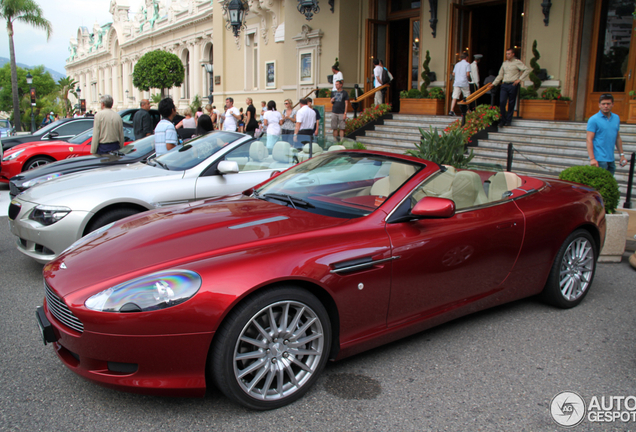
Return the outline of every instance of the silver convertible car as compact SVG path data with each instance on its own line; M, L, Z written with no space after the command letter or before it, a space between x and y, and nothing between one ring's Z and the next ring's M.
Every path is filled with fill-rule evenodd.
M67 175L38 185L15 197L11 202L8 213L11 232L18 237L17 246L19 251L41 263L45 263L55 258L78 239L99 228L131 215L155 208L241 192L269 178L273 172L285 170L299 161L295 151L287 142L276 142L270 153L264 143L242 134L230 132L214 132L190 141L183 146L149 161L103 168Z

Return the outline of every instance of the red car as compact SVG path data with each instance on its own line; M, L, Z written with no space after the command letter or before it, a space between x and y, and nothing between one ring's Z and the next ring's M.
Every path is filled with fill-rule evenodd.
M580 304L592 285L597 257L605 236L605 210L598 192L574 183L500 173L452 169L412 157L369 151L325 152L241 194L158 209L127 218L93 232L44 267L46 300L36 313L45 343L52 343L59 358L69 369L96 383L121 390L166 395L204 395L207 382L212 382L232 400L254 409L275 409L296 400L313 385L328 359L341 359L470 313L536 294L558 307L567 308Z
M5 151L2 160L0 172L0 182L8 183L12 177L26 171L52 162L75 157L91 155L90 150L93 130L92 128L66 141L39 141L26 143L17 145ZM132 125L124 124L124 137L127 144L134 141L134 131Z

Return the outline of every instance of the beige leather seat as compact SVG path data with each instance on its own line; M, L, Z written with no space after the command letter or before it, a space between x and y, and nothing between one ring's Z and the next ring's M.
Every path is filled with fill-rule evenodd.
M488 201L491 202L498 201L503 199L503 194L522 185L522 180L516 174L508 172L499 172L489 178L490 185L488 191Z
M374 195L386 197L392 193L410 177L415 173L415 167L410 165L394 162L390 167L388 176L381 179L374 183L370 191L370 195Z
M330 152L333 151L345 150L347 148L343 145L331 145L326 151Z
M480 176L474 172L470 171L461 171L456 174L452 184L451 190L441 195L442 197L452 199L455 203L457 210L487 203L488 199L483 188Z
M291 166L295 163L293 159L294 154L291 147L290 143L283 141L278 141L274 146L272 151L272 155L274 162L269 165L269 168L287 168Z
M269 164L266 161L269 155L269 153L265 144L259 141L255 141L250 145L249 156L249 161L245 164L244 169L245 171L254 170L264 169L269 168Z
M297 154L299 162L302 162L309 159L309 154L310 144L308 143L303 146L302 151ZM316 143L312 143L312 152L313 152L312 156L316 156L322 153L323 149Z

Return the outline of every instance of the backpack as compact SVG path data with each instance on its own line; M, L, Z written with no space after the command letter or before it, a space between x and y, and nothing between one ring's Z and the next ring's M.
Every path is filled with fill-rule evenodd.
M386 68L383 68L381 78L383 86L385 84L389 84L392 82L393 78L393 77Z

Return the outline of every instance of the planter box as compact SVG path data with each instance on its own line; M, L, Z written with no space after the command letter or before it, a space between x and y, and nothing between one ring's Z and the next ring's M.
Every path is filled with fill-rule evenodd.
M325 112L326 113L330 113L332 109L332 107L331 98L314 98L313 101L313 105L319 105L324 106Z
M627 115L626 123L631 124L636 124L636 100L629 100L628 109L628 117Z
M484 140L488 140L488 132L498 132L498 121L489 126L484 129L479 131L471 136L470 139L471 140L468 144L469 147L477 147L480 139Z
M432 115L440 115L444 114L444 100L434 99L404 99L400 98L400 114Z
M606 235L604 245L600 253L598 261L601 262L612 262L616 263L621 262L623 254L625 250L629 216L628 212L617 212L613 214L606 214Z
M387 113L381 117L364 125L361 127L346 135L346 138L354 139L358 136L364 136L367 130L374 130L376 125L384 125L384 120L391 119L394 117L391 113Z
M546 120L569 120L570 101L546 100L521 100L519 114L523 119Z

